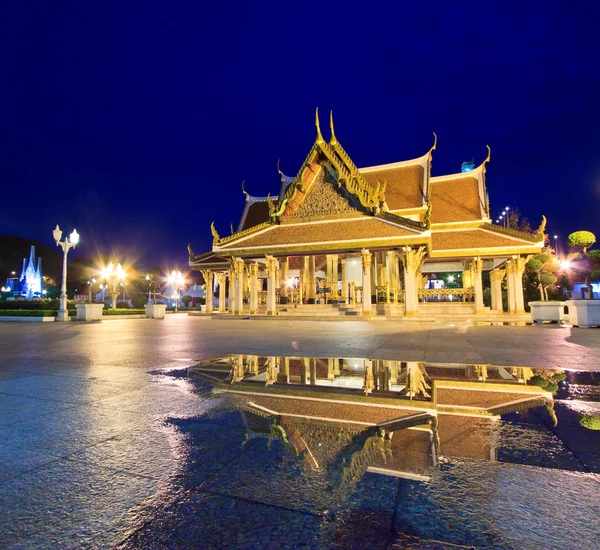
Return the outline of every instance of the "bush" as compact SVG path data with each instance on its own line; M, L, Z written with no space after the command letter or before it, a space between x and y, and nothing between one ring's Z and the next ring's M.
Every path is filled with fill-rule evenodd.
M145 309L140 309L124 308L122 309L114 309L116 310L108 309L103 309L103 315L145 315Z
M59 310L59 300L57 299L50 300L46 299L35 299L31 300L10 300L2 303L2 310ZM67 301L68 306L74 307L73 301Z
M538 386L542 388L544 388L547 386L548 382L546 379L540 376L537 375L532 377L529 380L529 384L532 385Z
M553 376L553 380L556 382L560 382L566 380L566 374L564 373L560 373L562 374L556 374Z
M121 301L116 303L116 308L119 309L127 309L130 307L128 302Z
M0 316L7 317L56 317L58 313L58 310L45 310L39 309L35 310L29 309L17 310L16 308L11 310L0 310ZM76 310L68 310L68 314L71 316L76 316Z
M600 417L589 415L585 415L580 418L580 424L584 427L591 430L600 430Z
M190 304L193 300L192 296L186 295L181 298L181 302L183 303L185 308L189 307Z
M132 300L132 304L133 308L139 309L144 307L148 300L146 296L140 295L139 296L135 296Z
M532 385L540 387L544 390L553 393L558 390L558 385L555 381L547 379L539 375L535 375L529 379L529 385Z

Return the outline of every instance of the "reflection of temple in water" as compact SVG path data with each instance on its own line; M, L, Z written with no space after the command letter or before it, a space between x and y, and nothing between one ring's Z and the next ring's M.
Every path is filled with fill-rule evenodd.
M342 486L354 483L367 471L415 480L426 480L441 456L496 461L495 427L502 414L545 406L554 420L552 394L537 386L526 385L533 372L528 368L398 361L372 360L359 358L265 357L250 355L232 355L213 361L206 361L193 368L189 373L210 379L229 392L244 395L248 400L244 411L249 436L260 434L280 440L292 456L302 458L306 469L333 469L340 472Z

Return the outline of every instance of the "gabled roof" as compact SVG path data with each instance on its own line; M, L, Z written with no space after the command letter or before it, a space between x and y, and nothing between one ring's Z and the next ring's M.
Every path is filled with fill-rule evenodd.
M482 206L479 191L479 183L478 179L465 173L464 177L431 179L431 201L432 205L431 218L431 223L447 223L482 220Z
M451 257L459 255L472 256L491 254L521 254L538 253L543 246L543 235L525 233L518 231L504 230L487 223L482 223L468 228L440 229L431 228L431 244L430 257Z
M431 224L457 223L479 221L489 221L489 208L485 183L486 163L491 159L488 146L488 156L478 167L471 171L458 173L430 178Z
M428 234L410 226L402 227L376 216L359 215L348 219L331 219L312 222L288 223L266 225L257 230L224 243L215 245L214 252L220 252L242 250L249 252L263 253L300 250L310 244L312 249L333 250L366 247L375 242L393 244L402 242L428 242Z
M265 222L269 221L269 206L267 197L254 197L246 194L246 201L244 210L239 224L238 225L237 232L245 230Z
M419 208L426 206L427 182L429 167L430 151L421 157L407 161L369 167L361 168L360 172L371 186L376 187L378 182L386 182L385 201L387 208L391 211Z

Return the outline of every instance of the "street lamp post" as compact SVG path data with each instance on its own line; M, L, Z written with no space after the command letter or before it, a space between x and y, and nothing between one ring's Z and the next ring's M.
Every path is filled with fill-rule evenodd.
M173 290L173 296L171 297L175 299L175 312L178 312L179 292L180 288L184 286L185 282L181 271L176 272L173 270L169 276L168 279L169 284L172 286Z
M112 262L106 267L108 268L102 270L102 274L103 278L107 281L105 288L109 290L108 294L111 298L112 302L112 309L115 310L117 298L120 292L117 288L117 280L122 281L125 279L126 275L125 271L122 267L120 263L115 268ZM110 291L108 281L112 276L113 280L112 291ZM124 286L121 282L120 286Z
M556 255L559 256L558 245L557 243L558 235L555 234L553 237L554 239L554 247Z
M59 309L57 319L59 321L70 321L67 306L66 282L67 268L67 257L69 250L77 245L79 241L79 235L75 228L67 240L67 237L61 242L62 232L57 224L53 234L57 246L61 246L64 252L62 280L61 291L59 303Z

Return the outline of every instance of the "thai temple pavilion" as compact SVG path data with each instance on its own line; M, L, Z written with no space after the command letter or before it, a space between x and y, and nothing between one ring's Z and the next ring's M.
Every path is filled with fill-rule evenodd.
M328 309L337 314L401 316L452 314L501 314L503 310L502 292L507 292L508 313L524 313L522 277L528 255L538 253L544 245L544 221L534 234L506 229L492 223L486 185L486 168L490 155L477 167L454 174L431 177L431 165L436 143L419 158L358 169L336 137L330 115L331 139L327 142L322 135L317 111L315 142L294 178L281 173L281 185L278 192L263 198L252 197L244 190L246 203L239 225L230 236L220 236L212 223L213 246L210 252L196 255L189 246L191 268L202 272L208 289L213 288L218 299L218 311L236 314L289 315ZM463 288L446 288L440 279L443 273L458 273ZM484 306L482 277L488 271L491 285L491 308ZM206 310L211 314L216 306L208 299Z

